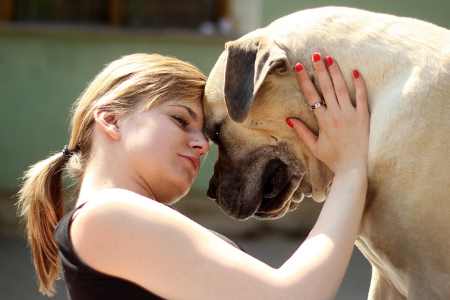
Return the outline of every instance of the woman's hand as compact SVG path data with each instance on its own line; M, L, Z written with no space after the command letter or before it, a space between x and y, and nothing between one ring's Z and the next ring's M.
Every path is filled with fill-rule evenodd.
M357 168L367 168L369 128L369 117L367 95L365 83L359 72L354 70L352 76L356 92L356 108L351 102L347 87L339 67L329 55L325 60L326 66L319 53L314 53L312 57L314 69L324 98L323 102L310 78L300 63L295 66L297 80L301 91L310 105L321 103L317 108L313 109L319 124L319 133L318 137L308 129L304 123L297 119L291 118L287 120L289 126L293 127L298 135L316 157L327 165L335 174Z

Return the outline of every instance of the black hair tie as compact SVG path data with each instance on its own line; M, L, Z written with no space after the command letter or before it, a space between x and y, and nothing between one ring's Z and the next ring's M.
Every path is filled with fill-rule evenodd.
M77 144L77 147L73 150L69 150L67 145L65 145L62 151L64 158L68 159L76 152L80 150L79 146Z

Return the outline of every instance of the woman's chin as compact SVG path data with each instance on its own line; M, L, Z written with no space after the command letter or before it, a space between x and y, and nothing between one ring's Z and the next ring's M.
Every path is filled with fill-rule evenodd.
M169 204L173 204L180 200L188 194L191 188L192 184L186 184L184 185L177 185L176 187L174 186L170 194L169 196L168 194L167 200L165 203Z
M184 173L184 174L178 174L170 178L167 178L165 186L159 186L159 189L153 191L158 195L158 202L170 205L178 201L189 193L190 190L195 179L190 176L186 176L189 174ZM186 175L182 177L181 175Z
M185 193L174 197L173 197L164 202L163 203L167 205L173 205L177 203L177 202L181 200L186 196L188 192Z

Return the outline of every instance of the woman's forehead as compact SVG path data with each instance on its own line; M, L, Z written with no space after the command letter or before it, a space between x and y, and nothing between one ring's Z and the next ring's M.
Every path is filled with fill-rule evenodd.
M167 103L166 103L168 107L177 107L186 110L193 119L202 123L203 123L204 119L203 108L200 100L173 100L171 101L167 101Z
M201 106L201 100L196 98L175 98L167 100L167 102L172 103L184 104L189 105L194 105Z
M166 101L167 106L184 106L189 108L193 110L198 114L202 114L203 113L202 104L200 100L190 99L185 99L181 100L177 99L175 99Z

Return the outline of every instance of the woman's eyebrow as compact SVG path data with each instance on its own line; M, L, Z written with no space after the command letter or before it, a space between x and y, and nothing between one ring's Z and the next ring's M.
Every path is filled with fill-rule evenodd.
M178 104L174 104L169 106L176 106L185 108L188 112L191 117L196 121L197 121L198 117L197 119L197 114L189 107L184 105Z

